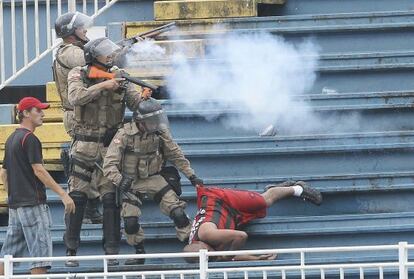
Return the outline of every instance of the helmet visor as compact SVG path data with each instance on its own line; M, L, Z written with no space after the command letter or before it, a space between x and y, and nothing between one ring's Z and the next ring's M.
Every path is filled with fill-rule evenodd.
M104 40L95 47L94 51L95 57L102 56L109 56L114 54L114 52L119 50L121 48L118 46L110 40L109 39L105 39L107 40Z
M84 14L78 12L77 11L72 19L71 23L74 28L87 29L93 26L93 19L90 17Z
M159 110L154 112L143 115L137 115L136 117L136 121L141 124L144 129L146 133L152 133L158 131L165 130L169 128L169 123L168 118L164 112L162 111L164 110Z

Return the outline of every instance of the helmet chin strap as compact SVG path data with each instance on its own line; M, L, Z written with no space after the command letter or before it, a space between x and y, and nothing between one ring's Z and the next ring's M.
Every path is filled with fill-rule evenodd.
M95 59L94 58L93 64L101 66L108 70L112 68L113 67L113 63L107 64L102 63L98 61Z
M89 42L89 38L86 37L86 40L85 40L81 38L75 33L73 34L76 38L76 39L84 45Z

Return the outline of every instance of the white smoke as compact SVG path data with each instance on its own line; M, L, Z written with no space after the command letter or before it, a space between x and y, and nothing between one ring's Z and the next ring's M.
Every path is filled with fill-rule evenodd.
M165 49L158 45L153 40L149 39L145 39L133 45L128 51L126 55L127 66L129 67L148 64L149 61L156 61L163 60L167 58L166 49Z
M306 94L312 87L315 80L318 58L318 47L309 41L296 46L286 42L283 38L264 33L238 35L234 34L225 35L218 44L215 44L204 58L195 61L187 59L178 52L173 57L174 69L167 81L168 88L174 99L178 99L190 108L197 108L198 113L207 117L214 117L214 110L218 114L224 111L235 110L244 112L234 117L226 117L226 124L234 128L240 128L250 130L259 131L274 123L278 129L287 131L298 130L298 125L309 130L315 128L304 125L303 121L315 118L309 105L296 96Z
M225 117L220 119L230 128L242 129L258 133L266 130L272 135L274 130L282 134L331 133L354 131L360 130L360 117L358 113L330 113L323 116L314 110L309 101L302 95L315 94L337 94L336 89L323 87L323 92L310 92L315 80L319 57L318 46L311 41L305 41L297 46L287 42L281 37L262 32L254 34L228 34L223 36L218 43L213 43L208 49L203 57L195 59L186 43L170 45L167 50L152 40L145 40L134 45L127 53L128 66L138 69L143 76L160 75L160 72L167 74L167 87L174 100L182 104L189 110L210 120L225 113Z

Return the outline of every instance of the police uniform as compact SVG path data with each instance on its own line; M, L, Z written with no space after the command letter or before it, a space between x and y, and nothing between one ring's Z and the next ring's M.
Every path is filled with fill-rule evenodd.
M63 121L66 132L73 138L73 131L72 131L74 123L73 116L73 107L70 103L68 99L68 75L71 70L76 67L85 65L84 53L82 47L76 44L62 44L57 51L56 56L53 67L55 82L59 96L61 100L64 113Z
M76 67L69 72L68 81L68 99L74 110L74 119L75 123L73 129L74 141L71 149L72 165L70 195L75 201L77 209L75 214L84 214L79 212L84 206L85 196L88 192L92 175L96 173L96 184L102 199L104 211L103 229L104 233L104 248L107 254L115 254L119 252L120 229L119 218L119 210L115 204L115 191L113 183L105 178L97 165L102 163L107 151L108 146L113 136L122 125L126 105L131 111L136 108L141 100L140 94L135 89L133 85L128 83L126 87L113 91L99 89L96 85L104 80L92 80L87 78L87 66L82 67ZM76 251L79 245L80 224L78 216L66 216L66 232L64 237L67 248Z
M74 106L69 102L68 95L68 75L71 70L76 67L85 65L84 52L81 43L68 43L66 44L62 44L57 51L54 63L53 64L53 72L58 94L61 100L63 112L63 118L64 128L71 138L73 138L74 114ZM93 200L97 199L100 196L95 183L90 183L88 194L88 199Z
M173 140L168 129L152 133L141 132L137 127L136 123L134 121L125 124L123 128L118 131L108 149L104 162L104 173L114 184L120 185L123 175L133 178L133 183L127 195L124 192L123 197L121 215L124 219L127 242L131 245L135 245L141 243L144 238L144 233L141 227L138 223L138 219L141 215L140 207L142 203L139 197L145 194L159 203L159 206L162 213L170 217L174 221L178 239L184 241L188 239L191 229L191 225L184 211L186 203L180 199L176 193L160 173L165 161L169 161L188 178L194 175L194 172L179 146Z

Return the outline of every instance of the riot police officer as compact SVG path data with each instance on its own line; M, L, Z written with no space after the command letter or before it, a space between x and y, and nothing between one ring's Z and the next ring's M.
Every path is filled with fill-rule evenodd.
M162 213L170 217L174 221L177 236L180 241L186 241L190 235L191 225L187 215L184 210L186 206L185 202L179 199L179 194L181 194L180 179L177 169L170 167L165 167L165 162L169 161L191 181L193 185L202 184L202 180L198 178L180 148L173 140L169 131L168 120L160 104L155 99L151 98L140 103L133 114L133 120L118 131L110 145L104 161L104 173L106 177L119 187L123 196L121 215L124 221L124 226L127 242L135 247L137 254L145 253L143 242L144 238L144 233L139 221L141 214L140 208L142 203L140 197L145 194L158 203ZM129 259L124 264L142 264L144 259Z
M92 18L84 14L77 12L68 12L58 17L55 23L55 29L57 37L62 38L63 42L58 49L52 67L55 82L62 106L63 112L63 121L66 132L73 138L73 108L68 99L68 84L67 80L69 71L75 67L85 65L85 63L83 47L89 40L86 34L88 29L92 26L93 22ZM88 196L88 200L85 212L84 223L102 223L102 214L98 211L99 201L99 193L93 180L89 189ZM69 151L67 148L62 150L62 162L65 168L65 172L69 177Z
M120 48L107 38L99 38L89 42L84 46L85 67L76 67L70 71L68 78L68 100L74 108L74 124L73 129L74 141L71 149L72 167L70 179L70 195L75 202L77 209L75 213L65 216L66 226L64 241L67 248L67 255L75 255L79 246L83 212L86 204L88 190L93 175L96 175L96 182L103 205L103 246L106 254L115 254L119 253L120 231L120 210L115 201L115 189L111 181L105 178L99 169L110 143L118 128L122 127L125 106L132 110L136 109L144 96L136 91L135 86L124 82L125 87L120 87L119 81L112 79L107 80L90 78L87 73L94 67L107 72L112 67L114 54ZM77 261L68 261L66 266L78 266ZM109 264L118 264L116 260L111 260Z

